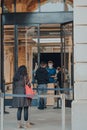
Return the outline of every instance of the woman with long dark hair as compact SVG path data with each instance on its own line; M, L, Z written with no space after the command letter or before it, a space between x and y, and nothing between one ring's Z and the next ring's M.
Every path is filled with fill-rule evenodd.
M30 125L28 121L28 109L30 105L31 101L29 98L25 97L14 97L13 100L13 105L12 103L13 107L18 108L17 110L17 114L18 128L22 128L23 127L21 121L22 111L24 108L24 120L26 123L25 122L25 127L29 128ZM19 67L13 78L13 94L25 94L25 84L28 84L29 82L27 71L27 68L23 65Z

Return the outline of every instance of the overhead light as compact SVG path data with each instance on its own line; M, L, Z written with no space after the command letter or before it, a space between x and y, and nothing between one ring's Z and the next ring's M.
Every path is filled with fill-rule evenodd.
M59 42L60 43L61 42L60 38L45 38L47 39L43 38L40 38L40 43L58 43ZM34 40L37 44L38 43L38 39L37 38L33 38L33 42Z

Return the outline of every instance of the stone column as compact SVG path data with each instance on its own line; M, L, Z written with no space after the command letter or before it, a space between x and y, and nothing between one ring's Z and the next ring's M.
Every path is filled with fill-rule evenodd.
M74 100L72 104L72 130L86 130L87 128L87 0L74 0L74 82L75 80L74 85Z
M0 1L0 92L1 90L1 17L2 11L1 4L1 0Z

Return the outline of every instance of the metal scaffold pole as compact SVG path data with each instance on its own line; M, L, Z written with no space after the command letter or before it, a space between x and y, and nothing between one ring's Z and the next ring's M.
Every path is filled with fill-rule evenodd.
M38 25L38 44L37 42L38 46L37 44L38 48L38 66L40 66L40 25Z
M4 94L2 92L1 97L1 130L4 130Z
M62 101L62 130L65 130L65 94L62 94L62 99L61 97Z

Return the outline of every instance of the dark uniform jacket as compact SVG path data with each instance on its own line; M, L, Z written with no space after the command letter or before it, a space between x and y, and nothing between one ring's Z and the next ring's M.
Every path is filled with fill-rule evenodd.
M38 84L47 84L49 80L48 73L46 69L47 68L43 68L42 67L38 68L36 72L35 79L36 79Z

